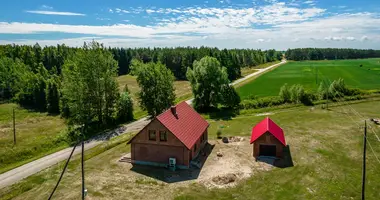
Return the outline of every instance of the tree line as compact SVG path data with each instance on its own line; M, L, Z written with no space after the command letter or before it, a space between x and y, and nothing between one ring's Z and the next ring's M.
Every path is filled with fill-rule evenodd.
M256 50L219 50L215 48L144 48L131 49L115 48L107 48L94 41L79 48L73 48L62 45L41 48L38 44L33 46L19 45L0 45L0 99L14 101L24 107L52 114L59 114L66 119L71 127L77 127L84 124L95 124L99 128L128 121L133 119L133 103L127 85L121 93L116 78L120 73L134 73L137 77L137 81L141 89L139 96L140 106L152 116L155 116L174 104L175 96L173 83L175 79L189 79L195 99L195 109L204 110L221 105L228 107L236 107L240 102L240 98L233 88L229 86L230 81L240 76L240 67L245 66L252 66L266 62L273 61L281 58L280 53L273 50L264 51Z
M252 67L261 64L281 59L282 53L274 50L269 50L265 51L249 49L222 49L206 47L199 47L201 48L191 47L163 48L106 48L102 45L99 46L112 54L113 58L117 61L118 68L117 73L121 75L129 74L131 69L131 63L132 59L137 59L145 63L153 62L155 63L159 62L163 64L172 71L176 79L185 81L186 77L187 68L191 68L194 61L199 60L206 56L210 56L216 58L222 66L227 68L228 76L229 80L235 80L241 76L240 69L243 67ZM69 47L63 44L62 45L41 47L37 42L34 46L22 45L0 45L0 57L8 57L14 60L18 59L35 71L41 63L49 71L55 67L59 76L62 70L62 67L66 60L75 55L81 48ZM83 48L87 48L88 44L84 44Z
M375 58L380 57L380 50L366 49L359 49L337 48L297 48L295 49L288 49L285 53L286 58L289 60L301 61L304 60L323 60L328 59L326 60L347 59L352 59L371 58Z

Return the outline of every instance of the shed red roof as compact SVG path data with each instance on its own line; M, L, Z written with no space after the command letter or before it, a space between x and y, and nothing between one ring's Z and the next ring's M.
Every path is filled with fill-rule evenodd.
M172 112L171 109L169 109L156 117L157 121L158 120L168 129L190 150L196 142L207 128L209 126L208 122L189 105L185 101L175 106L176 114L175 116Z
M283 130L275 123L268 117L267 117L252 128L252 133L250 142L251 144L256 140L262 135L267 132L271 133L274 136L283 144L286 146L285 138Z

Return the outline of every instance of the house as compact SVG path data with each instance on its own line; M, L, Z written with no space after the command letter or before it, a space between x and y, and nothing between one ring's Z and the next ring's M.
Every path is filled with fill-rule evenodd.
M208 134L207 130L209 126L208 122L204 119L189 105L185 102L184 102L172 107L156 117L138 133L128 142L131 146L131 160L132 164L150 165L155 166L167 167L169 164L169 158L172 162L174 161L177 168L187 169L190 165L190 161L197 157L197 156L208 140Z
M250 141L251 145L253 142L253 155L256 159L260 156L267 156L281 158L283 157L283 150L286 145L284 133L282 129L268 117L266 118L253 127Z

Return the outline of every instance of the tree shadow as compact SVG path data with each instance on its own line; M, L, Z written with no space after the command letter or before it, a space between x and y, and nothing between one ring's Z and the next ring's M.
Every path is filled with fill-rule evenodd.
M216 120L230 120L238 115L239 115L240 110L236 108L237 109L229 108L221 107L223 108L215 108L206 113L209 114L210 118Z
M150 166L134 164L131 170L135 172L167 183L173 183L197 179L208 157L211 153L215 145L210 145L212 144L207 143L201 151L197 157L192 160L189 169L177 169L176 171L172 171L167 168Z
M283 148L283 158L267 157L258 157L257 161L264 162L275 167L281 168L285 168L292 167L294 166L289 145L287 145L287 146Z

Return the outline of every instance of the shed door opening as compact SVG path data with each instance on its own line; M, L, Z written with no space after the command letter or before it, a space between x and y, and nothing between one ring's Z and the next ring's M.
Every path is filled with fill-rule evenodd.
M276 145L260 145L259 152L259 156L269 156L276 157Z

